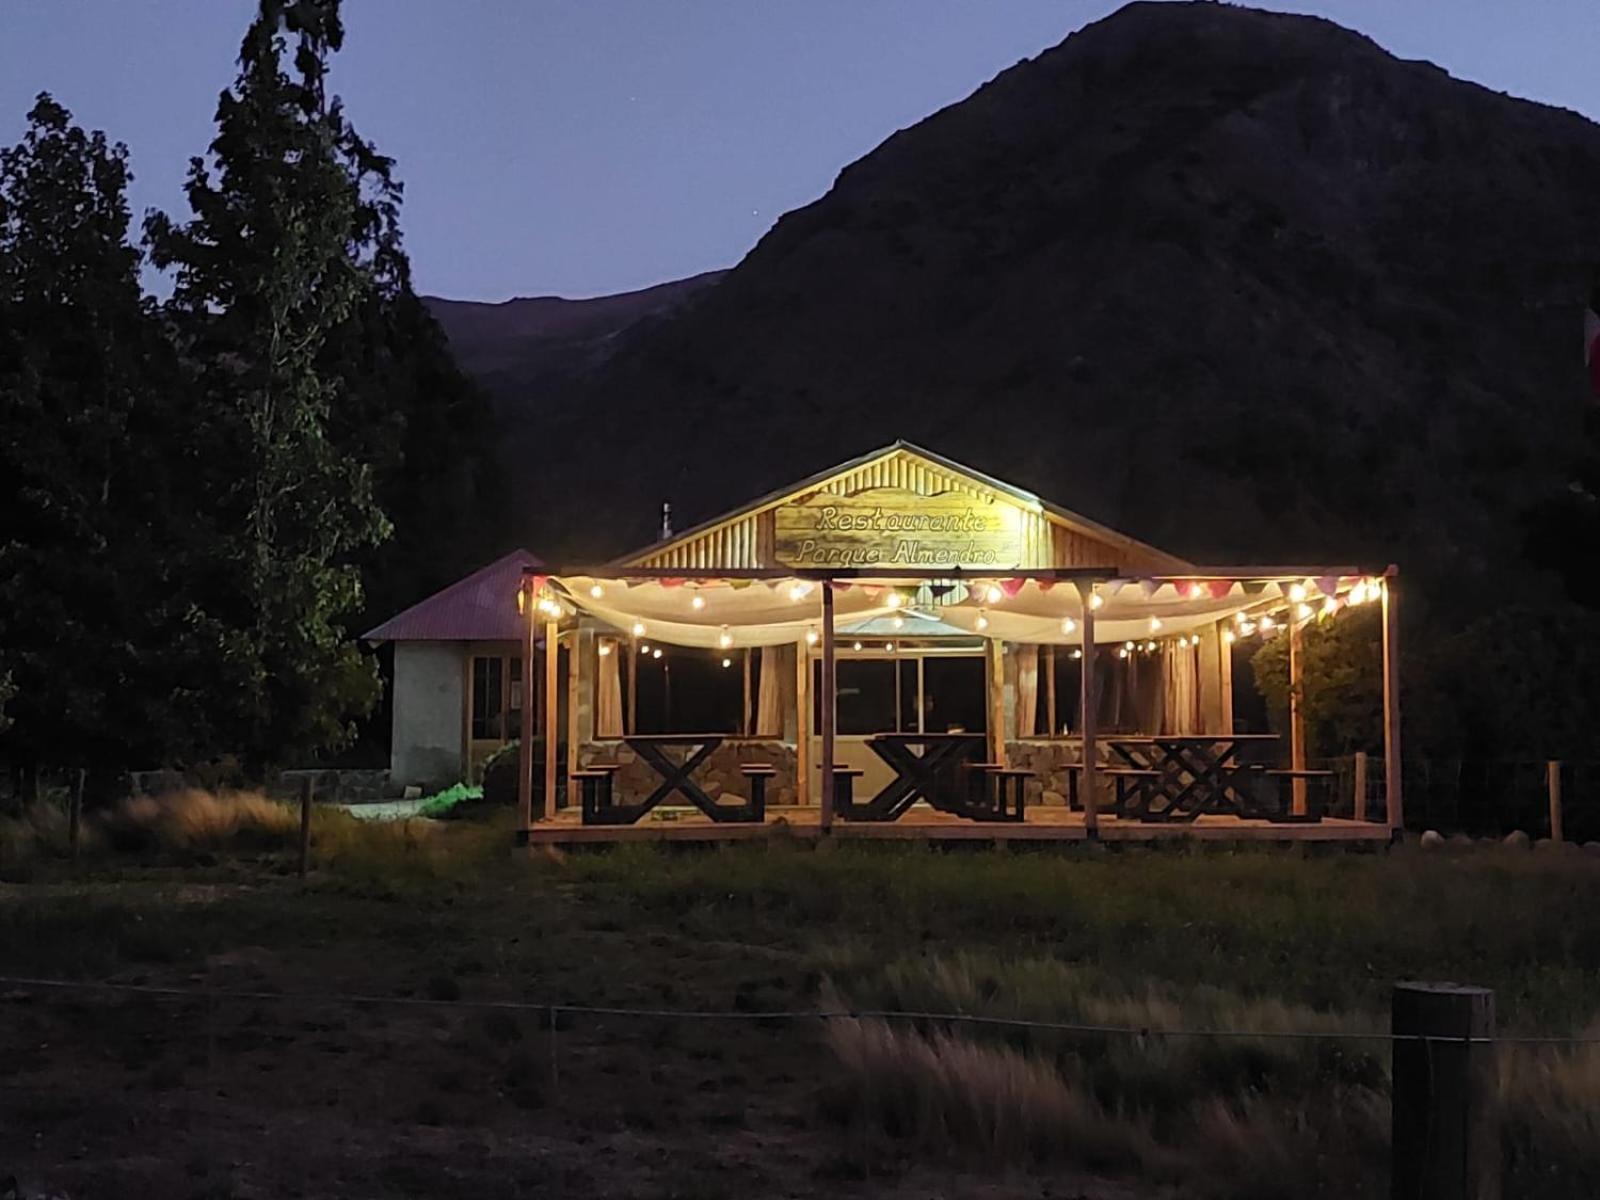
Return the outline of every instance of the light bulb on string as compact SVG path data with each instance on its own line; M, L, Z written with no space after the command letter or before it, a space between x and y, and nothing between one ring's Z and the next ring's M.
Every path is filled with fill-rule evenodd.
M1062 619L1061 628L1063 634L1070 634L1074 632L1077 626L1075 621L1070 617L1066 617Z
M1083 656L1083 652L1082 649L1074 649L1072 653L1072 658L1076 660L1081 660Z
M980 631L985 630L989 627L989 622L985 610L980 609L975 622L975 627Z
M1153 641L1146 642L1145 648L1147 652L1154 652L1157 648L1157 643Z
M1136 648L1136 643L1130 640L1130 641L1125 642L1123 649L1130 652Z
M853 642L853 651L860 652L863 648L863 643L859 641Z
M903 598L899 592L891 590L886 597L885 602L888 607L893 608L899 608L904 603Z
M726 669L732 667L732 659L728 657L724 657L721 661L722 667Z
M789 597L791 601L798 602L804 599L810 590L810 585L802 581L795 581L789 588Z
M1298 603L1303 602L1307 596L1307 591L1303 583L1297 582L1291 585L1288 592L1289 599L1293 602Z
M1225 629L1222 636L1225 643L1232 644L1236 639L1235 632L1231 629Z
M1127 646L1125 646L1119 649L1119 657L1126 660L1129 656L1130 652Z
M998 585L990 583L987 587L984 594L987 602L992 604L1001 602L1003 595L1002 589Z
M719 634L719 647L725 649L731 647L733 643L733 638L727 625L723 625Z
M639 651L641 655L649 655L651 647L647 644L640 644Z
M805 639L808 645L815 645L819 639L818 631L814 628L808 627L805 634Z
M1300 603L1296 609L1296 614L1297 618L1303 621L1308 620L1315 614L1310 605L1305 603Z
M901 629L904 625L904 618L897 614L891 619L891 626L896 629Z
M697 611L704 609L706 602L704 596L697 592L691 597L691 607Z
M1104 598L1097 592L1092 592L1089 601L1089 607L1093 610L1098 610L1104 605Z
M662 649L658 647L652 651L652 659L660 659L663 655Z
M635 622L630 629L634 637L638 637L643 636L646 632L646 626L641 622Z
M1162 623L1160 619L1154 615L1149 618L1149 628L1152 633L1160 631L1162 627Z
M613 647L611 643L606 641L600 641L597 645L597 653L599 657L607 657L611 655Z
M599 583L594 583L589 590L591 597L595 599L601 599L604 594L604 589Z
M895 650L895 644L892 642L887 642L884 647L885 652L892 654Z
M1263 635L1273 632L1277 625L1270 614L1263 614L1260 618L1259 623L1259 627Z

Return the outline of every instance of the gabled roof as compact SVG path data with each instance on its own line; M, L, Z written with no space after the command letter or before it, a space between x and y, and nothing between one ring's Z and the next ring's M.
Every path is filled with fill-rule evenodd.
M523 548L514 551L414 605L362 635L362 639L369 642L400 641L478 641L519 640L526 631L526 621L517 613L516 600L524 568L543 566L541 560Z
M817 473L714 518L615 560L616 565L634 565L658 556L680 543L687 543L720 526L779 505L813 491L838 476L848 474L883 459L900 456L917 459L941 472L961 477L1027 508L1043 514L1049 521L1101 542L1180 570L1192 566L1186 560L1110 528L1016 486L902 439L888 445Z

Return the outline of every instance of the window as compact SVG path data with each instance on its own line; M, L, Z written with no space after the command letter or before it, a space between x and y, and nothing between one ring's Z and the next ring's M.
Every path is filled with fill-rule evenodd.
M475 656L472 661L471 739L476 740L504 739L502 696L504 660L499 657Z
M641 643L637 656L637 733L740 733L744 717L744 679L742 651L727 652Z
M892 657L838 658L836 665L837 701L837 732L841 735L866 735L891 732L983 732L986 728L987 695L983 658L974 656L943 656L907 654ZM813 731L820 729L822 693L819 662L813 672ZM919 700L923 719L919 726Z
M962 732L979 733L987 730L988 691L984 659L978 656L944 656L930 655L923 659L923 709L924 731L930 733Z
M1096 709L1100 733L1130 733L1153 732L1158 723L1163 685L1161 656L1136 651L1124 658L1119 644L1101 644L1097 647L1095 677ZM1064 732L1078 733L1081 729L1080 708L1081 660L1073 657L1071 648L1055 647L1054 664L1056 684L1056 729L1051 732L1058 735ZM1041 648L1040 676L1036 728L1044 732L1048 727L1045 651Z

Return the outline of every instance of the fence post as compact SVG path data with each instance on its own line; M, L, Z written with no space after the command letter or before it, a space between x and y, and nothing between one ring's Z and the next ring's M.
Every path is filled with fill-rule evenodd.
M1549 809L1549 829L1552 842L1561 843L1564 837L1563 826L1561 765L1559 760L1552 760L1547 763L1546 777Z
M303 879L308 875L311 843L311 819L314 784L314 776L309 773L302 779L301 796L299 855L298 875Z
M1495 1102L1496 1065L1494 992L1483 988L1446 983L1403 982L1395 984L1392 995L1393 1068L1391 1193L1395 1200L1499 1200L1501 1193L1499 1129Z
M1367 806L1368 754L1362 750L1354 753L1353 783L1354 791L1353 820L1360 821L1367 821Z

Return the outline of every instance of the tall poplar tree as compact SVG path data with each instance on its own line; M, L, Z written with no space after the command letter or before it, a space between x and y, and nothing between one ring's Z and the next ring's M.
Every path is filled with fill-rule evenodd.
M195 580L197 612L216 655L215 722L218 744L238 749L257 763L282 761L341 744L377 696L376 673L351 640L343 622L362 604L357 556L386 536L388 525L373 499L372 471L330 437L330 422L342 399L342 375L323 360L331 334L353 316L372 278L356 247L366 199L348 166L354 156L370 154L325 88L328 60L344 38L336 0L263 0L241 46L238 78L220 98L209 159L194 159L185 188L193 218L181 226L156 213L145 226L155 264L176 270L170 307L202 406L195 468L213 546Z
M38 97L21 142L0 152L0 677L12 727L0 736L0 753L27 778L42 768L108 768L167 756L192 729L183 674L188 606L173 578L187 524L167 485L166 457L181 427L173 409L171 354L153 306L139 286L140 252L129 240L127 149L73 124L67 111L47 95Z

